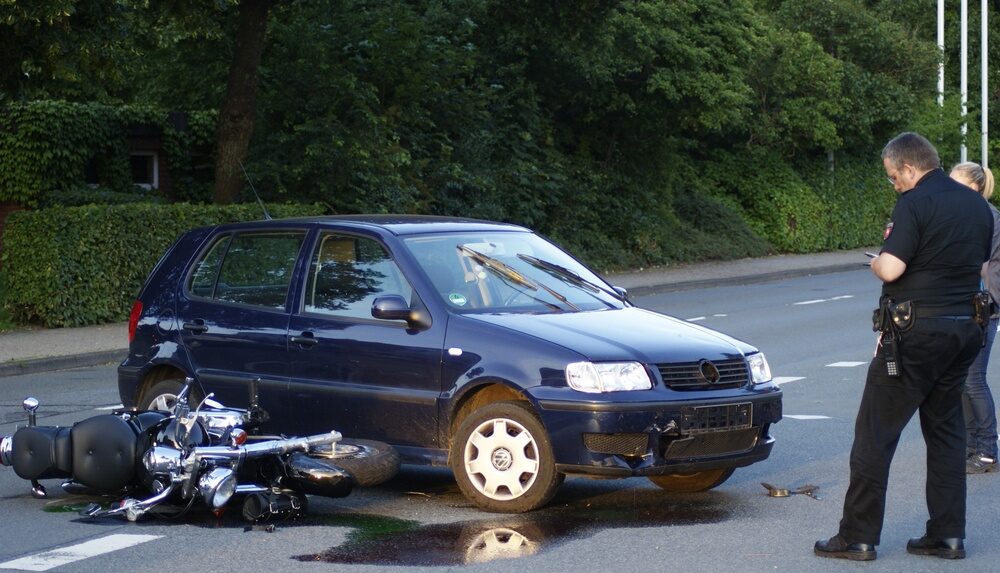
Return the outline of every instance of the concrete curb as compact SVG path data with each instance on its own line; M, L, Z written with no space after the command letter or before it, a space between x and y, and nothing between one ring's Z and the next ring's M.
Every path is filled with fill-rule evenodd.
M40 373L41 372L60 370L120 362L127 356L128 349L118 349L120 350L101 351L70 355L13 361L0 364L0 378L5 377Z
M721 278L712 278L673 282L664 284L636 286L627 289L630 297L664 293L699 288L717 286L729 286L767 282L774 280L851 271L861 268L859 263L849 263L815 268L789 269L765 273Z

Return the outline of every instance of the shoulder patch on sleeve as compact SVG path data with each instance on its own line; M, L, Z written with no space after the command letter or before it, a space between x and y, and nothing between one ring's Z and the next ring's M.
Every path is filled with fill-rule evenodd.
M883 241L887 240L889 237L892 231L893 227L893 223L894 222L890 221L886 224L883 234Z

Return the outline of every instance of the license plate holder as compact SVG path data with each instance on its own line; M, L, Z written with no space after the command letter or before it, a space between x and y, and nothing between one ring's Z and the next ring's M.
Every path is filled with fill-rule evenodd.
M683 434L694 434L738 430L745 429L751 427L753 417L752 413L753 408L750 402L713 406L704 406L684 408L682 411L681 430Z

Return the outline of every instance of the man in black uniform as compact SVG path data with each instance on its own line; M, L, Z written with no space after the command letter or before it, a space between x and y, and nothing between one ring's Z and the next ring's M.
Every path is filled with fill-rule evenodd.
M815 555L865 561L875 559L883 522L889 469L901 432L917 410L927 450L926 499L930 518L923 536L909 540L907 552L949 558L964 558L966 492L965 471L965 435L962 399L964 378L983 341L983 329L976 321L975 300L984 263L989 258L993 223L989 207L981 196L951 179L941 168L937 151L924 137L914 133L902 133L887 144L882 153L884 167L899 196L885 234L881 253L871 261L872 271L883 283L879 314L879 343L869 369L857 419L850 461L850 480L838 535L815 543Z

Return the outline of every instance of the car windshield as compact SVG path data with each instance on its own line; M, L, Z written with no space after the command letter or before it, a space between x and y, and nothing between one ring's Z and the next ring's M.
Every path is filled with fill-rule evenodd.
M430 279L440 297L453 309L460 312L492 312L515 313L564 312L618 308L623 306L618 294L603 280L556 246L534 234L526 232L479 232L411 236L404 240L415 259Z

